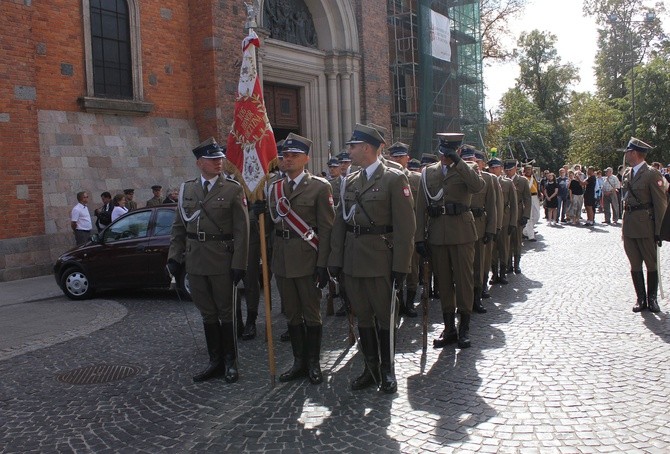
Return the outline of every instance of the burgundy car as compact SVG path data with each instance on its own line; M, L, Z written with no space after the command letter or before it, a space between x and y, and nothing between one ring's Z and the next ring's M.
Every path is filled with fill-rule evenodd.
M169 287L171 282L165 268L170 241L171 228L176 212L176 203L131 211L119 218L97 235L93 235L89 241L61 255L56 262L54 269L55 278L65 295L74 300L91 298L97 290L107 289ZM183 273L176 277L177 288L188 297L188 276Z

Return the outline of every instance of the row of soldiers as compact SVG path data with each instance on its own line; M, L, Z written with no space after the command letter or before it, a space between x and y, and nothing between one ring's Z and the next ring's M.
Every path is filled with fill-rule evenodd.
M383 154L386 144L381 127L357 124L347 145L352 167L344 176L327 180L306 171L313 142L293 133L280 145L281 168L268 179L265 198L248 205L242 185L223 171L224 152L212 138L193 150L202 176L185 183L173 229L167 269L175 276L184 267L189 274L193 299L202 316L210 360L205 370L193 377L195 382L222 376L230 383L238 379L232 288L258 270L254 222L262 212L266 214L272 227L271 270L275 277L288 327L294 360L292 366L280 376L280 382L306 377L315 385L323 381L320 363L322 324L320 307L321 289L336 279L347 298L357 319L359 345L364 361L363 372L350 385L354 391L375 385L387 394L398 390L394 367L395 343L398 314L413 315L420 257L433 269L446 327L434 344L437 349L456 342L462 349L470 346L469 325L472 311L485 312L480 296L486 293L489 269L493 269L493 281L504 283L508 268L519 272L521 230L529 218L530 198L528 181L516 174L516 162L504 162L506 177L502 175L503 162L495 158L487 162L483 153L462 144L463 134L441 134L437 162L425 166L420 173L408 170L409 146L398 142L388 148L389 160ZM255 316L249 313L243 334L255 333ZM407 280L407 296L399 302L397 296Z

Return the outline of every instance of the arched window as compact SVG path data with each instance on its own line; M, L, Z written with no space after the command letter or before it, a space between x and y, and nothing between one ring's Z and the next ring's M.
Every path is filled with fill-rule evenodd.
M124 113L130 115L146 115L152 110L153 104L144 102L143 97L140 28L139 0L82 0L86 70L86 94L79 101L87 112Z
M133 99L132 77L132 63L130 47L130 31L128 11L128 6L125 0L90 0L90 26L93 65L94 96L108 98Z

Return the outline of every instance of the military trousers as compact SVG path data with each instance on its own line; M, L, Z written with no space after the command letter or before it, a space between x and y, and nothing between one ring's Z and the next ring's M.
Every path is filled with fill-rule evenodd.
M243 280L244 284L244 292L247 311L247 315L251 312L258 313L260 297L260 285L259 281L260 273L261 247L259 230L257 221L250 221L248 256L248 264L246 273Z
M304 322L308 326L318 326L322 325L320 310L321 290L318 288L312 275L294 278L288 278L275 275L276 280L285 315L289 325L299 325Z
M520 255L521 253L522 240L523 226L518 224L514 234L510 235L510 257L512 254L516 255Z
M390 329L391 311L391 303L392 289L391 276L369 277L355 277L345 273L346 290L349 296L354 313L358 320L358 324L359 328L370 328L375 327L375 318L381 329ZM394 320L396 320L399 308L397 307L394 316Z
M497 237L494 243L493 258L493 266L503 266L507 267L509 259L510 242L511 236L508 232L508 227L504 226Z
M484 244L482 238L479 238L474 244L473 276L473 286L475 294L478 292L481 293L483 285L483 277L485 257L485 250L487 245Z
M222 322L227 323L233 321L233 284L229 272L222 273L224 274L208 275L199 275L189 274L189 281L192 299L195 305L200 312L204 323L217 323Z
M484 260L482 270L482 284L485 289L488 281L489 272L491 268L493 250L495 243L494 239L484 246Z
M456 308L462 313L471 314L473 305L474 287L474 273L473 269L475 249L475 242L455 245L438 245L430 244L431 256L431 262L440 294L442 313L453 313Z
M631 268L631 271L642 271L642 267L643 261L648 271L657 271L657 245L653 238L631 238L623 236L624 250L629 260Z
M417 291L419 279L419 267L420 257L418 253L414 252L412 255L410 272L406 278L406 286L408 291Z

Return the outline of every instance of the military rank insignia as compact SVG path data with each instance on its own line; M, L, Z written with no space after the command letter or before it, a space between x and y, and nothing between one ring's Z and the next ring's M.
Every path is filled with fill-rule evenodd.
M411 193L410 189L408 187L404 187L403 189L403 193L405 197L410 197Z

